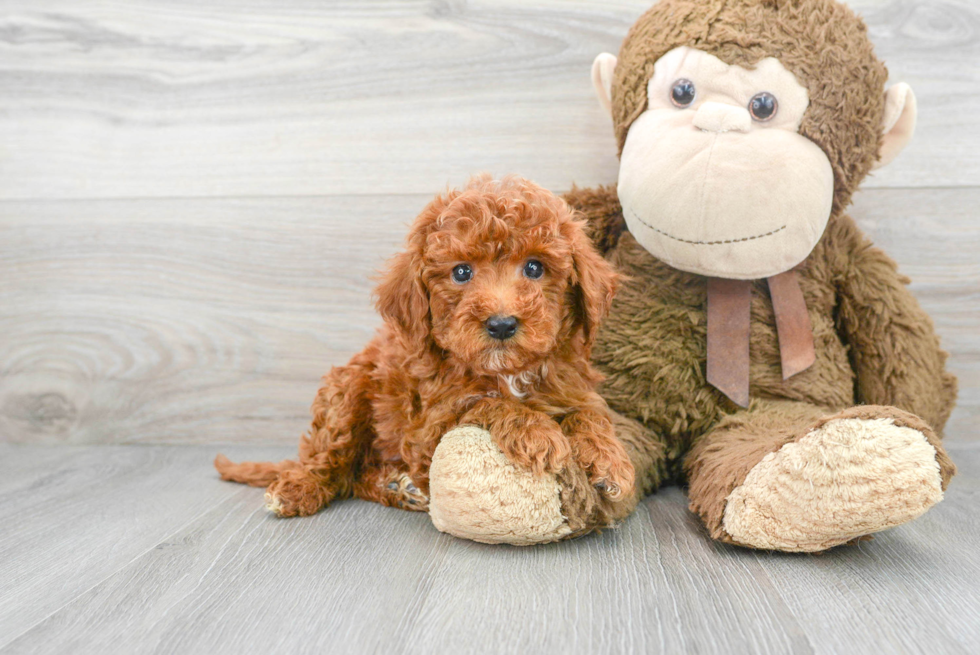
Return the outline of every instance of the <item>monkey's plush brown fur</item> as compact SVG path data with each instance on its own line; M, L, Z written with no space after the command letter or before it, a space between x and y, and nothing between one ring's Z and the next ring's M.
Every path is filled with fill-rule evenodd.
M637 422L633 429L647 452L660 450L664 456L649 461L650 469L637 468L637 479L647 479L646 494L665 481L689 480L692 506L705 520L713 536L725 540L720 523L726 497L762 458L821 423L858 403L904 409L881 409L877 415L898 418L897 423L933 426L923 431L938 452L945 484L954 470L937 437L952 410L956 394L956 379L943 369L946 355L939 347L931 321L908 291L892 260L863 237L849 216L834 217L821 241L798 271L813 328L817 361L808 370L784 381L781 376L780 355L771 300L764 280L753 284L751 351L751 405L742 411L703 380L706 351L705 278L668 267L651 256L625 231L608 253L609 260L627 277L595 344L593 362L607 377L600 390L612 409ZM565 198L605 225L602 239L623 230L619 204L613 188L570 192Z
M598 254L563 200L519 177L497 182L481 176L465 188L434 199L413 222L406 250L394 257L378 290L377 306L386 323L377 336L345 366L332 368L313 402L313 425L300 444L298 462L233 464L219 455L215 463L224 479L267 487L268 506L282 516L311 515L334 499L351 495L404 509L426 510L429 466L442 434L463 423L488 429L508 459L539 474L557 472L572 460L609 499L633 496L633 466L613 428L607 406L594 389L599 379L588 358L599 324L609 307L619 278ZM511 315L519 320L516 335L503 341L489 338L485 324L490 315ZM464 283L455 282L450 273L462 262L472 267L473 277ZM521 274L527 260L543 263L544 275L535 280Z
M638 495L612 510L593 514L587 522L599 526L629 511L641 495L670 480L687 481L692 509L701 516L713 538L732 541L721 525L727 498L761 459L835 418L879 418L920 431L936 451L943 490L955 470L938 439L956 398L956 379L945 370L946 353L941 350L932 322L908 290L892 259L871 244L843 211L875 160L881 136L885 68L874 56L863 22L848 9L830 0L662 0L638 20L622 45L612 90L614 125L621 149L631 122L646 108L646 86L657 58L677 46L689 45L714 55L726 63L747 66L774 55L810 90L810 104L799 131L822 148L833 166L835 181L834 210L821 241L797 270L813 329L817 361L807 370L783 381L772 303L764 280L754 283L751 316L751 401L747 409L738 408L705 381L706 341L706 278L666 266L638 244L626 229L615 187L574 190L565 198L588 217L593 238L626 279L596 342L593 361L606 378L599 391L630 429L621 431L637 468Z

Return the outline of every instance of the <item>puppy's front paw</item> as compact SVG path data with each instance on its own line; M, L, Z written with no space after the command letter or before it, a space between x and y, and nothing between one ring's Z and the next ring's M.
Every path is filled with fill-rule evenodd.
M510 462L529 469L536 475L547 473L554 473L563 469L571 453L570 444L557 423L544 415L540 419L530 420L520 429L515 429L504 434L494 435L500 449Z
M619 500L633 495L635 486L635 472L633 464L624 447L617 438L609 420L603 416L584 413L566 419L563 426L573 447L575 461L586 473L589 481L596 489L612 500Z
M592 468L588 471L590 482L601 492L612 500L617 500L633 495L635 484L635 472L632 463L628 459L624 461L613 461L593 464Z

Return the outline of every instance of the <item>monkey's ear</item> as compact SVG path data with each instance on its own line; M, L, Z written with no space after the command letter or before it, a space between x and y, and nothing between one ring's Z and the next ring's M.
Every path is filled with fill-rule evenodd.
M900 83L889 88L885 95L885 107L882 121L883 139L874 168L879 168L888 164L901 152L911 139L915 128L917 113L917 103L912 89L906 83Z
M611 99L611 91L613 79L613 75L617 62L616 56L608 53L602 53L597 56L594 61L591 75L594 88L599 101L608 114L612 116Z

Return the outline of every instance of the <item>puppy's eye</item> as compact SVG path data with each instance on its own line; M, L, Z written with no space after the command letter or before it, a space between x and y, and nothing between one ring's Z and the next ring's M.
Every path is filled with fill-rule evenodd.
M756 121L764 122L770 120L776 115L778 107L777 99L771 93L763 92L755 95L750 101L748 108L751 115Z
M452 277L453 281L459 284L462 284L470 280L472 276L472 268L467 264L459 264L452 269Z
M540 261L534 260L529 260L524 264L523 273L527 278L534 279L538 279L542 277L544 273L544 266Z
M692 104L696 95L696 89L694 83L687 79L679 79L674 84L671 90L670 98L672 103L679 108L685 108Z

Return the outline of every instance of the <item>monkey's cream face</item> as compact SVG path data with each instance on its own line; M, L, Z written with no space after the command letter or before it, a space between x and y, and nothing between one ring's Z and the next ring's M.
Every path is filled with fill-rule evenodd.
M752 70L726 64L716 57L688 47L674 49L658 60L647 88L648 107L630 126L621 157L618 193L630 232L650 253L675 268L707 276L741 279L764 278L787 270L804 260L820 239L832 210L834 182L830 163L821 148L797 132L809 102L807 89L775 58L764 59Z

